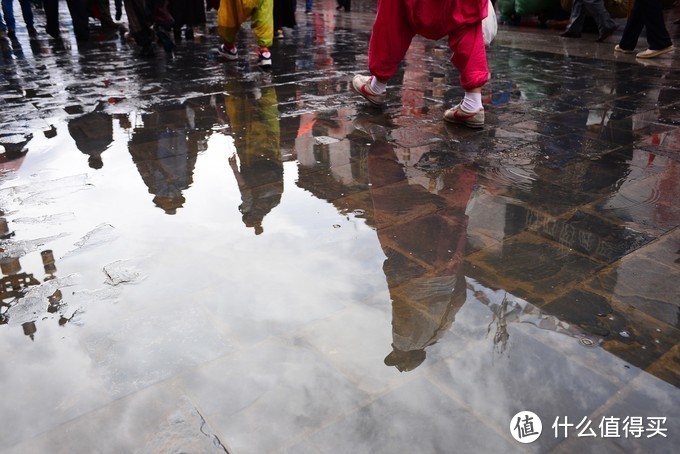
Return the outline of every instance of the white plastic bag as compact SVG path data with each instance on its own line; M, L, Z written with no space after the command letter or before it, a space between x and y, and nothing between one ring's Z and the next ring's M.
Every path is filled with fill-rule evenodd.
M486 18L482 20L482 28L484 44L487 46L489 46L496 36L498 27L497 23L497 19L495 10L491 0L488 0L488 14Z

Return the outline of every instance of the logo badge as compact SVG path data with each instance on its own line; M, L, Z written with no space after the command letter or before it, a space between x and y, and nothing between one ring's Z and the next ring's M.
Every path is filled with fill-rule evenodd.
M521 443L531 443L540 437L542 430L542 423L539 417L535 413L528 411L522 411L513 416L510 423L510 431L514 439Z

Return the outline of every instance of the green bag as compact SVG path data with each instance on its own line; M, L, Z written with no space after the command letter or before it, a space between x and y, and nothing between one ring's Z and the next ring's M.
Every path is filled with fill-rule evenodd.
M527 16L539 14L547 11L551 9L556 6L559 7L560 5L560 0L515 0L515 10L518 15L523 16Z

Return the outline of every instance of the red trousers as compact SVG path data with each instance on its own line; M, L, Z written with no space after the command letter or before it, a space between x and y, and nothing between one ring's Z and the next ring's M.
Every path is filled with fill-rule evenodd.
M389 79L394 75L400 63L404 58L414 36L419 35L436 40L448 36L448 44L453 53L451 60L460 73L460 85L466 90L483 86L489 78L489 73L481 26L481 21L488 13L488 0L379 0L376 19L373 28L369 46L368 60L370 73L380 79Z

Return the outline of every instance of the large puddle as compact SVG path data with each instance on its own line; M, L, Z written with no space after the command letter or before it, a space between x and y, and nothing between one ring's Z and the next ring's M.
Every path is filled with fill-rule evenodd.
M441 114L461 95L443 43L417 40L393 84L385 111L370 108L348 90L352 73L364 70L372 13L360 6L354 14L337 15L330 1L326 8L299 18L298 30L275 44L273 70L258 70L253 52L228 65L210 53L216 36L181 43L175 55L139 60L126 42L104 33L87 46L24 39L3 45L0 217L2 283L0 309L0 383L4 391L0 450L71 452L106 444L111 451L162 452L168 446L195 452L499 452L524 450L508 427L518 411L532 411L543 420L543 436L530 449L671 452L679 429L680 225L680 81L677 70L495 46L489 52L493 79L484 91L488 126L480 132L443 124ZM246 29L241 44L252 46L252 34Z

